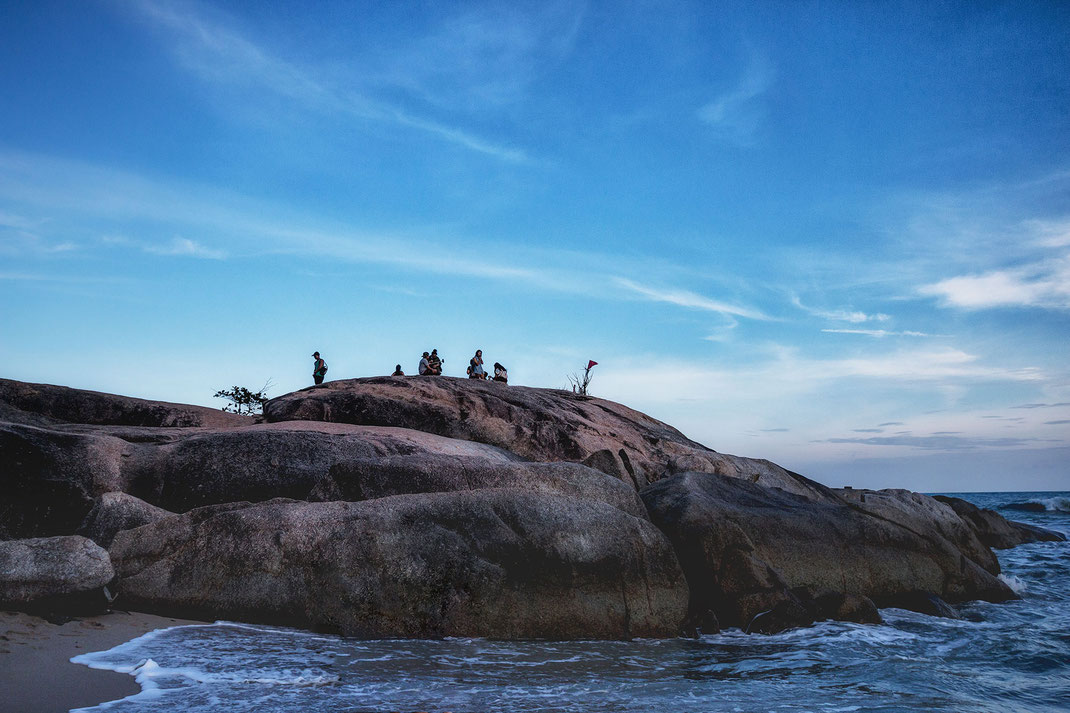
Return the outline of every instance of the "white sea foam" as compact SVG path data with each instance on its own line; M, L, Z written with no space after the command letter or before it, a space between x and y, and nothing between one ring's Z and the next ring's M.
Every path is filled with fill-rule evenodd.
M1059 496L1043 499L1036 501L1034 501L1044 505L1046 510L1050 512L1070 512L1070 498Z
M999 574L997 578L1009 586L1015 593L1020 595L1027 591L1027 586L1021 579L1014 575Z

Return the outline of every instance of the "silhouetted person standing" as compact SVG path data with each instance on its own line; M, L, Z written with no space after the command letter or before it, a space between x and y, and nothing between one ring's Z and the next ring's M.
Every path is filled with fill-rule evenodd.
M320 353L317 351L312 354L312 356L315 360L313 375L315 385L322 384L325 375L328 369L326 362L320 357Z

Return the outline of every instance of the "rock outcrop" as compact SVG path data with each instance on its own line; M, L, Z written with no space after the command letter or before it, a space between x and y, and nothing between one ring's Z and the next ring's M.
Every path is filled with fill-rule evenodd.
M105 602L102 588L114 578L114 571L107 552L87 538L78 536L58 537L0 541L0 606L18 609L48 609L54 607L83 610L92 607L100 608Z
M110 552L120 575L119 598L125 605L152 611L295 625L365 637L483 636L501 638L616 638L676 636L688 605L686 584L667 539L647 521L604 504L572 498L504 489L387 497L358 503L271 503L239 507L204 508L117 535Z
M998 549L1006 549L1033 542L1048 541L1066 541L1063 534L1025 523L1007 520L993 510L979 507L959 498L936 495L936 500L952 508L959 517L972 528L979 540L987 547Z
M948 522L944 529L932 524L935 510L930 503L900 498L884 507L871 497L873 510L896 517L876 516L849 503L815 502L798 495L708 473L685 473L657 482L640 492L654 523L670 537L689 582L692 613L712 609L721 625L749 627L757 615L776 609L770 620L806 623L806 599L827 592L869 598L879 606L912 606L920 590L954 602L975 599L998 601L1017 598L1013 591L983 566L969 557L949 535L962 534ZM908 502L918 502L917 512L912 514Z
M0 538L9 540L0 573L48 584L19 590L18 606L90 599L98 605L113 562L117 576L109 586L122 606L175 615L281 623L367 636L604 637L667 636L732 626L766 634L828 618L879 622L876 606L900 606L948 615L947 601L1012 599L990 548L1048 536L952 498L939 500L904 491L835 491L769 462L716 453L659 421L615 403L556 390L525 388L463 379L386 377L333 382L279 397L268 404L265 423L200 407L153 402L50 386L0 380ZM55 580L26 578L29 571L53 571Z
M252 423L252 418L205 407L146 400L46 384L36 384L0 379L0 400L10 408L68 423L164 427L195 427L200 426L221 428Z

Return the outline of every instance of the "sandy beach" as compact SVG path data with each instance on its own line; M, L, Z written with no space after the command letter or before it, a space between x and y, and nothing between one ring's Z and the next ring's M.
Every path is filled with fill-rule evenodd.
M105 650L156 629L198 622L138 613L117 612L96 616L80 618L58 625L36 616L18 612L0 611L0 713L58 713L122 698L137 693L140 689L131 676L107 671L94 670L82 665L70 663L70 658L83 653Z

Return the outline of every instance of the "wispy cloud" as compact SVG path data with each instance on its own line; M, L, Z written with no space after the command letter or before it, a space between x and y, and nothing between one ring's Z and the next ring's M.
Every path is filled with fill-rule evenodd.
M685 290L657 288L641 284L629 279L618 277L613 281L618 285L651 301L668 303L687 308L702 310L739 317L758 320L767 320L772 319L758 310L739 306L706 297L697 293Z
M752 49L746 67L734 86L707 103L698 110L699 119L709 125L720 138L740 144L747 144L751 142L764 116L764 106L760 100L771 86L774 78L773 65L761 54Z
M1070 424L1070 419L1065 419L1061 420L1046 421L1043 423L1046 425L1059 425Z
M891 319L890 315L882 313L868 314L864 312L855 310L823 310L804 305L797 295L792 295L791 301L793 305L813 316L834 321L842 321L856 324L871 321L883 322Z
M209 248L197 242L187 238L175 237L170 243L162 245L157 244L143 245L142 249L150 253L166 256L180 256L220 260L226 258L226 253L220 250Z
M390 123L425 133L477 152L510 162L525 162L528 157L521 149L485 138L459 127L417 114L398 105L362 94L332 82L312 69L277 56L270 50L217 21L210 20L195 4L137 0L131 5L156 25L169 31L176 44L176 51L183 64L207 81L257 87L300 103L305 109L325 114L341 114L364 120Z
M949 335L937 335L913 331L898 331L878 330L856 329L822 329L821 331L825 333L852 334L869 336L879 338L894 336L923 337L940 337Z

